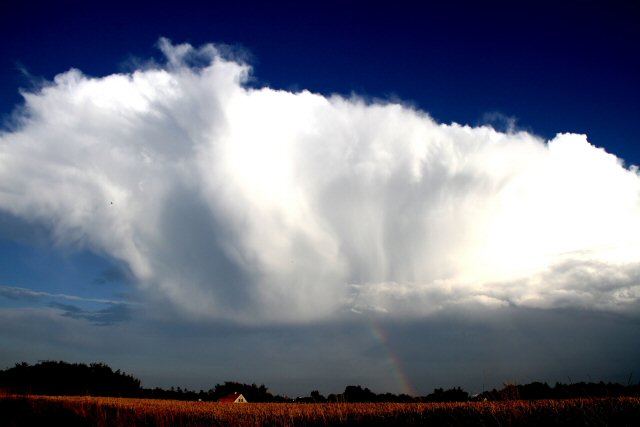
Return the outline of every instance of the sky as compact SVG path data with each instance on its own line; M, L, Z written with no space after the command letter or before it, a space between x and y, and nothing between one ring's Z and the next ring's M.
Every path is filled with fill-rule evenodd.
M168 8L153 3L8 1L0 5L0 369L21 361L103 362L140 378L144 386L207 389L226 380L268 385L273 393L298 396L316 389L327 395L357 384L382 392L426 395L435 388L460 386L473 393L510 383L598 381L636 382L640 366L640 196L639 99L640 9L629 3L464 2L430 3L321 2L217 5L186 1Z

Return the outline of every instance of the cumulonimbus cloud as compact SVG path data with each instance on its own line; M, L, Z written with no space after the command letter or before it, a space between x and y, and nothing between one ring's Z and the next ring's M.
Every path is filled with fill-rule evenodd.
M213 44L198 48L161 39L160 46L167 59L166 65L92 79L74 68L55 77L54 81L37 91L23 94L25 102L15 127L0 135L0 211L26 222L46 227L58 244L88 249L121 261L129 267L143 292L165 298L194 316L242 321L312 321L350 312L375 311L394 316L422 316L460 306L592 307L610 310L637 309L640 296L640 177L636 167L625 167L620 159L590 144L584 135L564 133L547 142L527 132L499 132L491 128L436 123L427 113L396 103L372 103L356 98L248 87L249 65L223 57Z

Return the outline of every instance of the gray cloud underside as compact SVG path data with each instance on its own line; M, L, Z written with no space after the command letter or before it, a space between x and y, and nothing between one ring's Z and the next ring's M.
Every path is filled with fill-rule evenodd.
M547 142L527 132L499 132L491 128L436 123L426 113L398 104L367 103L356 98L249 88L244 85L251 71L247 65L223 58L212 44L198 49L161 40L160 45L167 58L167 65L93 79L72 68L38 91L24 93L25 103L15 128L0 134L0 201L5 237L14 234L5 224L24 223L46 229L55 244L90 250L124 263L148 299L170 304L190 316L244 322L307 322L367 312L394 317L418 317L469 307L484 310L507 306L541 308L582 307L616 311L637 310L640 297L640 178L636 167L625 168L621 160L590 144L584 135L564 133Z
M409 382L418 394L429 394L434 388L460 386L473 393L508 383L590 381L613 381L626 383L631 372L639 372L640 344L638 338L638 319L609 312L573 309L529 309L520 307L496 309L490 313L450 313L437 317L397 321L385 320L377 322L376 330L385 332L382 337L363 316L351 321L329 322L305 325L247 327L212 321L185 322L166 318L163 322L135 315L130 321L101 328L87 321L60 316L59 309L0 309L0 336L4 345L0 357L0 367L8 367L21 360L33 363L40 359L64 360L87 363L101 361L141 378L145 387L164 387L179 386L206 390L226 380L269 385L274 392L292 396L307 395L312 389L319 389L323 394L341 392L348 384L360 384L378 392L406 392L402 378Z
M49 306L62 311L62 316L74 319L79 319L86 320L98 326L106 326L125 321L130 320L131 316L131 308L125 304L110 304L105 308L98 310L87 310L74 305L64 304L53 302Z

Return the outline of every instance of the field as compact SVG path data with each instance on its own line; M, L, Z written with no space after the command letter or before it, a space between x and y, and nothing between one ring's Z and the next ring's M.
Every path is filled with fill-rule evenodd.
M226 404L222 403L140 399L84 397L13 396L0 396L0 426L39 426L64 425L70 427L81 426L311 426L511 426L561 425L566 426L637 426L640 419L640 398L618 398L454 403L339 403L317 404L274 403Z

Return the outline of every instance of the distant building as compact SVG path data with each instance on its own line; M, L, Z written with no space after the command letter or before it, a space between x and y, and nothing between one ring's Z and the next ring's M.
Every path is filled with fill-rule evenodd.
M235 403L248 403L247 401L242 394L237 393L233 393L229 395L218 400L218 402Z

